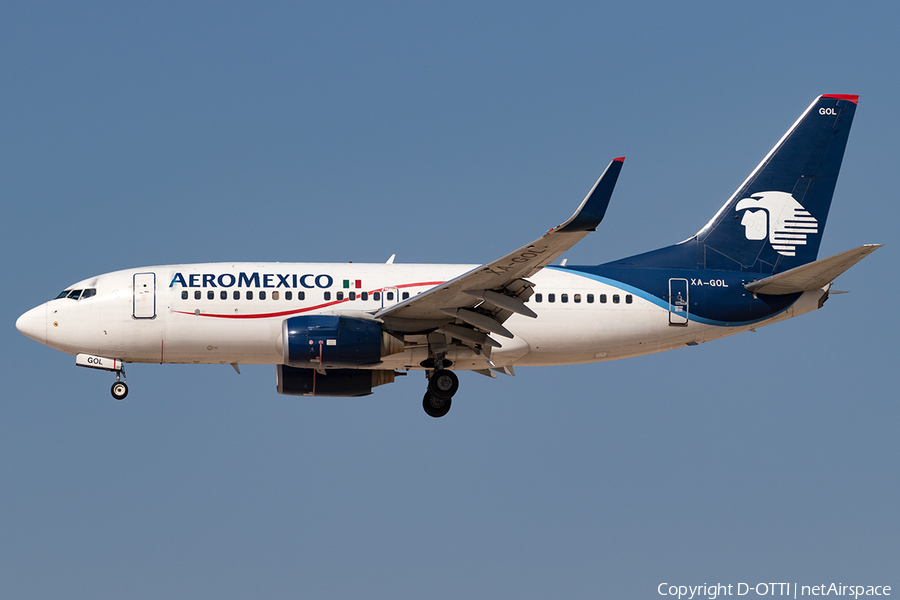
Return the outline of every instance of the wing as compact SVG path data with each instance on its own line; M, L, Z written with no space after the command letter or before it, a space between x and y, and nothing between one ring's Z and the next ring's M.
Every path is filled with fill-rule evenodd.
M484 332L512 338L512 334L501 325L513 312L531 317L537 317L524 303L531 295L533 286L527 279L552 262L598 226L604 216L625 158L616 158L609 164L572 217L537 240L487 264L481 266L405 301L376 313L375 318L382 319L389 330L405 333L422 333L438 329L458 339L482 345L500 346Z

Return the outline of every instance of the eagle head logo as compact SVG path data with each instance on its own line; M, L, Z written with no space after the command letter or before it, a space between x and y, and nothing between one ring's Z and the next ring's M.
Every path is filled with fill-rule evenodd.
M770 244L780 254L786 256L795 256L796 247L807 244L807 236L818 232L817 220L789 193L774 191L766 191L752 194L749 198L740 199L736 207L737 211L745 210L741 223L745 228L745 235L748 240L762 240L768 237Z

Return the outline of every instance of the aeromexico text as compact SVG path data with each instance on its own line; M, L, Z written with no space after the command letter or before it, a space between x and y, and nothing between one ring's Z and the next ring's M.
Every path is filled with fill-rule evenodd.
M262 273L256 272L250 273L240 272L236 275L232 273L215 274L209 273L197 273L185 275L180 272L176 272L169 287L181 286L195 288L230 288L234 287L259 288L304 288L308 289L319 288L325 289L331 287L334 283L333 277L327 274L296 274Z

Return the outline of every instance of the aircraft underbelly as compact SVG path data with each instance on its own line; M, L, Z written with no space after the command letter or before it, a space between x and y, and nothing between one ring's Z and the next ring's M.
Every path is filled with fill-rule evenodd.
M683 344L685 339L698 342L703 341L703 332L700 326L672 328L668 324L666 311L648 304L636 308L559 310L547 311L531 323L520 319L516 323L517 328L531 343L530 353L515 363L520 366L582 363L593 362L656 352L670 344Z

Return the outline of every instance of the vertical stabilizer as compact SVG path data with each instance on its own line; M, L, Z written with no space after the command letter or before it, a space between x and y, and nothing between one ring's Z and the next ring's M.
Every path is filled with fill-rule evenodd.
M698 261L700 268L755 271L768 273L781 272L816 260L857 103L858 95L824 95L817 98L768 154L707 225L695 236L698 246Z
M697 234L681 243L617 261L609 265L745 271L766 274L779 273L816 260L858 99L856 95L821 95L813 102L709 222Z

